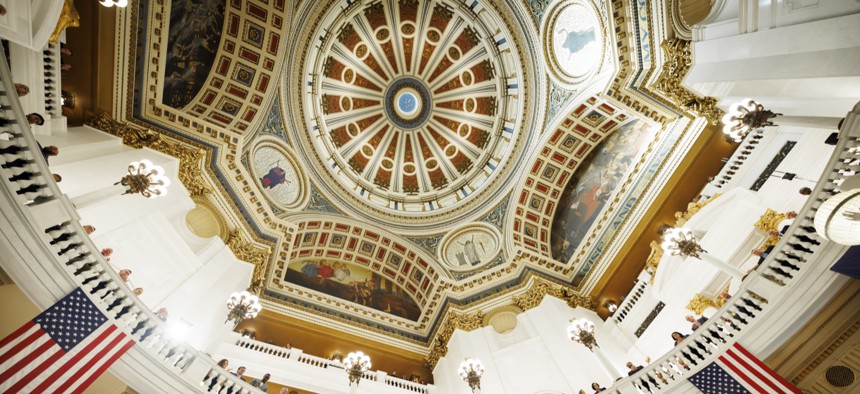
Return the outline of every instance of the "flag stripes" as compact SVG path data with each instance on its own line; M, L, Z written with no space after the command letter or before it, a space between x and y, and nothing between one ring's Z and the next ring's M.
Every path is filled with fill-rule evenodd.
M108 320L79 288L78 288L0 342L0 393L81 393L113 363L135 344L134 340Z
M735 343L712 363L690 377L689 381L706 394L718 394L743 392L775 394L802 393L799 389L780 376L739 344Z

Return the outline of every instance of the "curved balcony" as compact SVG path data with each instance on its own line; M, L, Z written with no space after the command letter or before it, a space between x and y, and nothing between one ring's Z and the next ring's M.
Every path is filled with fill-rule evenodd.
M135 296L103 258L80 224L75 208L53 181L35 138L28 130L5 59L0 58L0 117L8 120L0 129L7 138L0 141L0 178L0 192L4 195L0 207L5 222L0 228L0 250L5 258L3 268L40 308L46 308L77 287L84 289L103 313L138 343L110 369L128 384L142 392L205 392L212 382L242 394L256 392L252 387L218 367L209 355L203 354L185 343L170 339L162 322ZM812 195L781 242L717 314L692 335L665 355L634 375L617 382L609 392L635 393L647 382L652 392L671 391L709 363L736 341L754 339L764 327L777 320L792 301L804 297L803 290L829 284L821 275L828 267L813 261L830 261L844 251L843 247L825 242L820 246L809 245L812 253L795 252L787 245L801 235L815 237L808 229L819 206L838 186L845 173L857 171L856 160L860 154L860 108L859 104L849 115L835 151ZM344 378L339 366L327 360L303 354L298 349L285 349L241 338L232 345L251 352L254 357L273 357L275 361L288 359L319 372L322 379ZM418 385L377 372L368 372L364 378L372 382L362 388L370 392L382 392L393 389L432 394L432 386ZM799 270L788 269L780 262L789 256L797 256ZM346 392L346 385L342 388L332 392Z
M706 323L667 353L638 372L615 383L608 391L615 393L669 392L680 387L688 378L714 361L736 342L742 342L747 348L755 346L773 349L783 341L774 329L791 330L785 324L801 316L821 292L840 278L828 272L831 263L844 253L846 247L821 239L812 229L814 216L823 202L837 192L843 180L859 171L860 146L860 108L859 103L847 116L836 147L812 194L789 229L763 262L744 281L739 289ZM820 239L820 245L803 243L801 236ZM796 250L790 244L802 243L811 253Z

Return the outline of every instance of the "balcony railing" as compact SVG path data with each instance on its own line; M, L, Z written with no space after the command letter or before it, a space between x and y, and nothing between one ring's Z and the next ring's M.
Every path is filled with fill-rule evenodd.
M0 53L0 132L4 137L0 142L0 191L4 195L0 207L5 221L0 230L3 236L0 245L4 258L4 268L37 305L44 309L77 287L84 289L93 301L114 324L138 343L111 368L127 382L136 382L144 392L201 392L204 383L214 379L241 394L256 392L251 386L220 368L209 357L198 352L185 343L172 340L166 335L165 326L132 292L105 261L80 224L78 215L68 198L61 193L54 181L21 108L4 54Z
M264 362L267 366L271 366L273 371L282 368L307 376L315 376L319 379L338 380L346 381L346 374L340 361L327 359L307 354L297 348L287 348L274 345L241 336L237 333L233 333L233 338L222 345L216 353L216 358L225 357L239 363L258 362ZM362 376L362 382L369 381L380 383L389 386L377 391L375 387L366 387L369 392L401 392L406 391L416 393L427 394L433 392L432 385L416 383L393 376L381 371L367 371ZM267 355L281 359L275 364L275 360L261 355Z
M860 156L860 103L848 115L839 136L839 141L813 192L784 236L757 269L751 273L723 307L697 330L665 355L631 376L615 383L609 391L614 393L665 392L671 389L712 362L728 348L745 335L756 324L768 322L769 318L761 318L786 299L791 291L802 291L801 281L807 283L825 274L830 265L811 263L819 260L828 261L843 251L844 247L822 240L812 227L815 214L822 203L838 191L839 184L848 176L860 171L858 164ZM820 240L820 245L804 242L806 237ZM801 245L811 253L797 249L794 245ZM780 319L776 316L769 319Z

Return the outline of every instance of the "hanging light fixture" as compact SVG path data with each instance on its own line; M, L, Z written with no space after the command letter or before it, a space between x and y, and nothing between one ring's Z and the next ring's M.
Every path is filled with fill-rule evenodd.
M484 367L480 360L470 358L466 358L459 366L458 373L463 380L468 384L473 393L477 390L480 390L480 381L484 371Z
M147 198L152 198L166 195L170 180L165 176L165 172L162 167L155 165L149 160L144 159L137 162L129 163L127 175L114 185L121 184L127 188L123 194L140 194Z
M698 242L690 229L686 228L671 228L664 231L663 236L663 242L661 246L664 251L674 256L694 257L701 260L699 253L706 252Z
M821 236L831 241L844 245L856 245L860 244L860 189L847 190L835 195L823 202L816 212L813 223L817 233Z
M357 386L363 374L371 368L371 361L369 356L360 351L350 352L343 361L344 367L348 374L350 384L354 383Z
M594 351L594 348L598 346L596 338L594 334L595 326L591 321L585 318L581 318L576 320L572 320L567 329L568 335L570 339L587 347L589 350Z
M109 8L115 6L119 8L123 8L128 6L128 0L100 0L99 3L104 6Z
M255 318L262 308L258 297L244 290L240 292L233 292L227 301L227 305L228 313L226 322L231 320L234 321L234 327L239 325L242 321Z
M747 98L729 106L729 110L722 119L724 126L722 131L736 142L740 142L751 131L767 126L774 126L774 124L770 119L780 115L764 108L762 105L751 99Z

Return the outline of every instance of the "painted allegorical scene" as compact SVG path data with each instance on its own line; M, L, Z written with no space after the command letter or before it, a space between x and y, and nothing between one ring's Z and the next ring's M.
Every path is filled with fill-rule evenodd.
M362 305L412 321L417 321L420 315L420 309L416 302L400 287L393 282L361 266L330 260L320 260L316 261L297 261L290 264L284 279L294 284Z
M202 87L214 62L220 41L225 12L225 0L174 0L171 7L164 78L163 103L174 108L183 108L195 97Z
M551 240L551 250L554 259L564 262L569 261L612 194L631 167L639 152L652 137L654 131L646 122L634 121L624 125L612 135L598 145L579 166L566 187L561 197L552 223Z

